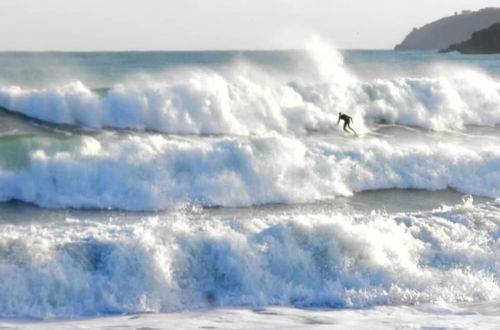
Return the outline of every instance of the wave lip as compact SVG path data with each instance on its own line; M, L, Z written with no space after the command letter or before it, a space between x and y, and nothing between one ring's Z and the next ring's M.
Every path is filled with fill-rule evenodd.
M332 59L320 57L292 78L278 75L272 76L261 69L243 63L235 64L225 71L192 68L174 72L159 78L136 78L102 91L93 91L78 80L57 88L35 89L24 89L14 86L0 88L0 106L49 123L80 125L97 129L110 128L125 128L139 130L151 130L171 134L204 134L261 135L273 132L290 135L299 135L312 131L330 132L335 128L339 112L350 113L354 118L355 128L361 132L368 130L373 123L382 122L412 126L441 131L462 129L468 125L481 125L490 126L500 124L500 83L493 78L472 68L457 68L435 65L427 77L404 77L363 81L351 73L338 55Z
M434 78L403 78L388 80L377 80L363 87L371 100L364 110L366 118L380 121L430 129L438 131L458 129L463 129L466 125L487 126L493 126L500 123L500 84L486 75L476 72L471 69L465 69L461 71L451 71L442 76Z
M273 132L304 132L309 129L331 125L335 119L332 114L325 114L316 105L303 101L298 93L286 85L273 88L269 86L259 86L258 82L254 82L240 76L232 81L215 73L200 74L195 72L188 80L176 83L166 82L151 82L145 86L135 87L120 85L114 86L104 97L94 93L80 82L75 82L57 89L24 90L18 87L1 88L0 93L0 105L14 112L18 112L30 117L51 123L77 125L98 129L107 128L123 128L139 130L151 130L172 134L219 134L246 135Z

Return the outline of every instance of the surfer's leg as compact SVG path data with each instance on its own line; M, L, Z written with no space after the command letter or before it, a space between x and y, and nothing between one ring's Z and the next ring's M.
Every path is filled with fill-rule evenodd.
M357 135L356 131L349 125L351 124L348 124L348 128L356 135Z
M347 128L349 125L350 124L346 121L344 121L344 123L343 130L348 133L350 132L348 131Z

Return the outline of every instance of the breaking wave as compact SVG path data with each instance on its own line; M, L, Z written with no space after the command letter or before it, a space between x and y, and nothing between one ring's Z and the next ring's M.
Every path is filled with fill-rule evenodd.
M0 87L0 106L36 119L52 123L78 125L97 129L108 128L125 128L137 130L151 130L172 134L225 134L248 135L275 132L287 134L301 134L308 131L331 131L336 125L338 112L350 113L354 118L355 126L360 132L366 130L366 126L378 122L415 126L438 131L460 129L467 125L496 125L500 123L500 83L487 74L470 68L436 67L430 68L428 77L396 77L384 79L363 80L350 73L340 54L330 49L321 49L310 52L310 61L296 72L288 75L271 73L254 65L238 62L226 70L194 67L151 77L135 77L103 91L93 90L78 80L63 86L51 88L29 89L14 86Z
M495 197L500 197L500 151L485 145L461 146L450 142L399 144L379 139L356 139L339 144L315 139L303 141L278 135L245 138L215 137L202 139L194 138L172 138L153 134L125 136L111 134L107 137L78 136L60 139L36 136L9 137L0 139L0 201L16 199L47 207L114 208L129 210L159 210L186 204L197 204L207 206L246 206L258 204L311 202L316 200L329 199L339 195L347 196L361 191L394 188L439 190L451 188L464 193Z
M290 305L304 307L358 307L444 302L459 303L500 299L498 229L500 212L497 204L473 205L470 199L465 204L432 211L392 215L374 213L370 215L314 212L297 215L270 215L266 217L225 221L198 213L177 213L172 218L148 217L136 223L109 222L103 223L68 218L69 227L58 223L51 225L2 225L0 239L0 317L62 318L144 312L160 312L201 308L211 305L234 306Z

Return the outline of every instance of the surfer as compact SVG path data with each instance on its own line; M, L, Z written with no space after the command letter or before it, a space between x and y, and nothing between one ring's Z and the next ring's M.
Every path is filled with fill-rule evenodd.
M346 114L339 112L339 115L337 125L339 124L342 119L344 122L343 130L348 133L351 133L347 130L350 129L356 136L357 134L353 128L350 125L353 121L352 117L351 117Z

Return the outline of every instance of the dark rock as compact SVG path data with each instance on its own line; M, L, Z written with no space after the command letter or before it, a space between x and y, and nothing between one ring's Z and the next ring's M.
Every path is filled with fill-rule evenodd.
M457 13L453 16L446 17L426 25L419 29L414 28L412 32L405 38L403 42L395 47L396 50L423 50L442 49L447 47L452 44L458 43L467 40L471 37L473 32L486 28L500 21L500 8L486 8L475 12L465 11L459 14Z
M448 48L440 50L440 53L445 53L455 51L465 54L493 54L500 53L500 23L496 23L488 28L473 33L472 38L466 41L459 43L451 45Z

